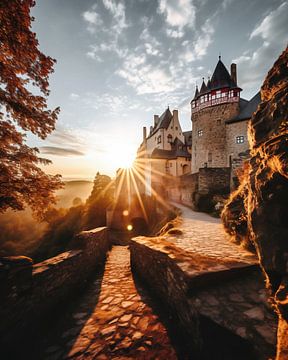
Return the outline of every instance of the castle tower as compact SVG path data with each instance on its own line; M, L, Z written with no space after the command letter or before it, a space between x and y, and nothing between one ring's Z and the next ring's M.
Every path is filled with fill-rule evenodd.
M239 110L240 92L242 89L238 87L237 83L236 64L231 64L231 76L219 56L219 60L217 64L211 79L206 84L203 77L202 85L199 92L197 86L194 97L191 102L192 138L192 173L197 173L199 168L208 167L216 168L229 166L229 158L226 147L226 121L234 117L238 114Z

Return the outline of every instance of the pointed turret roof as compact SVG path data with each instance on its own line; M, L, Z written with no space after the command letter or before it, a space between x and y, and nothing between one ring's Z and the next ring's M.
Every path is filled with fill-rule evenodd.
M211 79L211 90L214 90L225 87L233 88L237 88L237 86L231 78L230 74L221 60L221 56L219 56L219 59Z
M193 100L197 98L199 94L198 85L196 85L195 95L194 96Z
M204 78L203 79L199 95L201 95L207 92L207 87L205 83Z
M211 81L209 76L208 78L207 86L208 92L211 88Z

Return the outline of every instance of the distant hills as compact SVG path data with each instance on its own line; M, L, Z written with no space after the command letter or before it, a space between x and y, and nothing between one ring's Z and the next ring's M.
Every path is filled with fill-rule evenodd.
M56 194L57 200L57 207L60 208L60 207L69 208L74 205L73 204L73 200L76 198L80 198L84 203L89 196L91 192L93 187L93 183L92 181L84 180L72 180L70 181L65 181L65 186L64 188L59 190Z

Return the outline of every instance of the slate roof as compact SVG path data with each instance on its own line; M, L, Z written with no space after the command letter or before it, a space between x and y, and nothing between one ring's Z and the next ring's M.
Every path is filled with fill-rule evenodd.
M168 107L159 118L158 124L154 127L152 132L149 134L149 138L150 137L156 133L159 129L163 128L167 129L168 128L170 123L173 116L169 108L170 107Z
M203 79L199 95L205 94L208 90L204 80L204 77Z
M192 99L196 99L199 95L199 92L197 84L196 86L196 90L195 91L194 98Z
M249 101L242 99L240 99L240 108L239 114L235 117L225 122L229 124L246 120L251 118L253 114L257 109L258 105L260 104L261 100L260 92L258 92L255 96L250 99L250 101ZM241 105L241 100L245 101L245 103L242 101Z
M191 155L187 150L187 149L185 145L180 139L176 137L174 141L171 145L171 150L166 150L155 148L152 153L151 156L152 158L163 159L175 159L178 157L183 157L187 158L191 157Z
M192 130L188 131L183 132L183 133L185 140L185 145L190 146L192 145Z
M211 79L211 90L214 90L226 87L231 88L237 88L237 86L233 80L231 78L230 74L221 60L220 56L217 64Z

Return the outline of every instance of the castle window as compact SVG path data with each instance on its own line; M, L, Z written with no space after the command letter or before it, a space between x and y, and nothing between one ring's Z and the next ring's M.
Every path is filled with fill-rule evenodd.
M161 143L161 136L160 134L157 138L157 144Z
M176 125L175 130L178 130L178 127Z
M210 151L208 154L208 162L211 163L212 161L212 154Z
M236 136L236 143L239 144L244 143L244 136L240 135L242 136Z
M199 130L198 131L198 137L199 137L203 136L203 130L201 129Z
M172 141L172 136L170 133L167 137L168 144L169 142L171 145Z
M220 98L221 96L221 90L217 90L216 93L216 98Z

